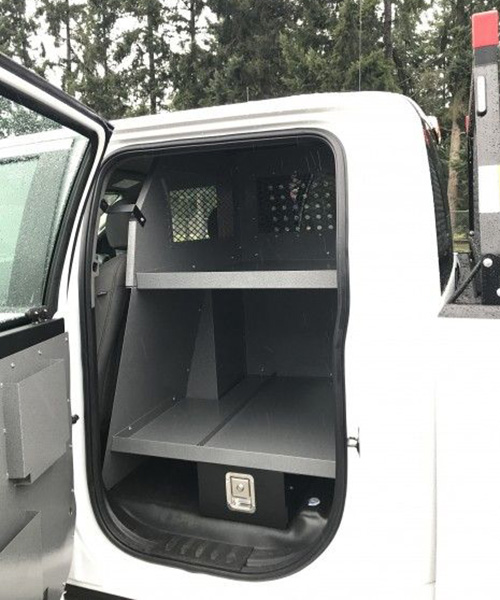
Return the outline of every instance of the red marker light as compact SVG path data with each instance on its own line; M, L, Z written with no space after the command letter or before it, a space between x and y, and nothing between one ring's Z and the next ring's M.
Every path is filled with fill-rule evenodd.
M499 42L499 35L498 31L499 23L499 19L498 12L495 10L479 13L472 15L472 44L473 50L487 46L497 46Z

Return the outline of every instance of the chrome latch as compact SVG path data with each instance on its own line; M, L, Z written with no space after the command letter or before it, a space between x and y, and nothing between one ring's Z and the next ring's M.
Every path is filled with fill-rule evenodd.
M249 474L227 472L225 477L227 506L231 510L250 514L255 513L256 509L255 490L255 485L253 476Z

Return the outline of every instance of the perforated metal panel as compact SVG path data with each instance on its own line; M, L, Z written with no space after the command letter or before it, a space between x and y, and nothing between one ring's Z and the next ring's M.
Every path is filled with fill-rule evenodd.
M257 181L259 209L259 232L264 233L273 233L277 234L310 232L317 234L333 230L335 226L335 207L334 176L322 173L307 173L288 176L262 178Z
M218 203L216 186L207 186L205 187L194 187L171 190L169 195L171 211L171 217L172 237L174 242L184 242L204 240L217 237L217 220L216 211Z

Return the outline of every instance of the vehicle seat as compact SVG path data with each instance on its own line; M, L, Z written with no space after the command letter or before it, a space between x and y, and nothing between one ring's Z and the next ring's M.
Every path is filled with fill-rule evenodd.
M95 279L95 287L96 294L95 307L96 339L97 355L99 413L102 448L104 452L108 433L117 374L119 363L129 299L129 291L125 286L129 215L125 213L112 213L107 215L106 228L106 235L108 243L115 250L116 255L100 265L99 275ZM127 203L118 200L117 205Z

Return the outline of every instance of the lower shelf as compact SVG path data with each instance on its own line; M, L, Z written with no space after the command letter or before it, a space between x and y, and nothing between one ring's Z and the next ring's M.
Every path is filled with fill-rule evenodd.
M140 421L136 427L127 428L113 437L112 450L116 452L236 466L331 478L335 477L335 464L334 413L335 403L333 382L328 378L270 377L248 376L219 401L209 400L184 399L172 407L152 417L148 422Z

